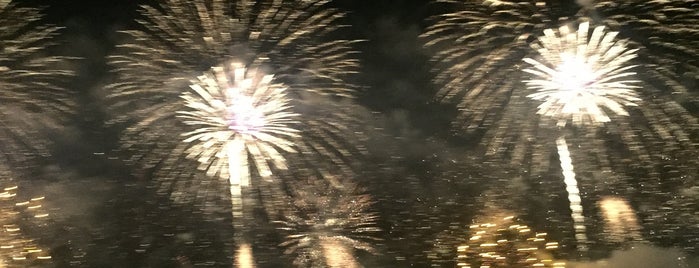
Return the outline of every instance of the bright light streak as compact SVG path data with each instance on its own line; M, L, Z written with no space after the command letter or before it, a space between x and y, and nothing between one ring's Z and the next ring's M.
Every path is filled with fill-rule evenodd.
M564 182L566 186L566 191L568 194L569 206L571 210L571 219L572 217L575 236L577 243L577 248L582 251L587 250L587 238L585 222L578 183L576 178L572 161L565 138L561 137L556 140L556 142L561 168L564 178Z

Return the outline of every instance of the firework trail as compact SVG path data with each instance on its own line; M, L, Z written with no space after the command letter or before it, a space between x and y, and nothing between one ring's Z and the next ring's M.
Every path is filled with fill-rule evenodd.
M32 156L48 154L48 139L38 134L43 130L57 130L63 128L74 109L74 104L70 100L70 93L60 84L71 76L72 72L66 69L69 59L61 57L46 56L44 49L52 44L50 40L60 28L39 24L41 16L36 9L19 7L7 0L0 0L0 89L0 145L0 161L12 164L13 168L18 165L27 165L26 160Z
M355 87L345 81L347 76L357 71L358 61L353 58L352 40L331 40L332 34L342 26L337 23L343 14L327 6L328 1L240 1L233 5L226 1L187 1L171 0L158 7L143 6L141 25L143 30L125 31L128 39L109 60L119 80L108 87L107 101L114 118L111 122L126 126L121 139L122 149L133 156L128 161L153 171L162 193L169 195L177 202L212 199L219 195L230 195L235 225L244 224L242 203L255 202L246 198L247 184L256 187L258 178L273 180L273 174L288 168L292 158L296 169L311 169L322 176L350 171L350 159L363 150L353 144L351 126L357 123L352 98ZM210 177L200 177L197 168ZM228 187L230 194L220 190Z
M339 188L325 180L310 176L308 180L300 180L290 185L290 200L291 208L284 212L284 218L278 222L281 230L289 233L281 246L286 247L285 253L295 256L293 263L299 267L362 267L353 256L354 250L361 250L377 254L372 242L378 241L375 234L381 230L376 225L377 215L369 210L373 202L368 194L361 194L361 190L353 184L348 182L339 182L343 186Z
M696 43L684 37L679 38L680 45L671 45L676 39L668 38L681 32L695 36L697 31L691 31L692 17L682 1L665 1L661 4L641 4L643 12L636 8L638 16L656 17L660 20L670 14L683 18L670 27L657 21L645 20L641 23L634 23L633 14L603 17L605 9L618 8L610 2L600 2L595 5L569 7L541 1L437 1L449 6L454 12L438 16L423 36L427 48L434 51L435 83L441 87L437 97L446 102L457 102L461 112L454 124L472 135L481 136L486 156L495 161L506 161L534 177L545 176L556 167L549 159L552 152L567 153L576 164L576 171L565 174L583 174L582 178L594 177L593 183L617 177L613 171L645 170L651 176L656 176L666 158L676 159L675 168L688 168L690 174L696 160L697 118L688 109L696 99L696 93L691 90L692 75L696 75L696 61L690 60L677 66L684 66L682 70L673 70L663 64L696 57ZM638 26L654 41L625 33ZM609 26L614 32L595 27L590 34L588 24ZM569 195L580 190L568 183ZM673 48L650 52L663 45ZM572 74L564 69L576 69L578 73ZM672 49L680 50L684 54L673 54ZM562 90L566 88L576 88L584 90ZM543 116L532 117L536 113Z

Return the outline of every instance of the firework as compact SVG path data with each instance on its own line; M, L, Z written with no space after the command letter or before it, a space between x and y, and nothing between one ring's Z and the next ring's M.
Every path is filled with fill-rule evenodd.
M545 36L539 39L542 45L535 44L533 48L539 52L545 63L529 58L523 60L534 67L523 70L539 78L526 81L527 86L537 92L527 96L533 99L544 101L538 108L538 114L559 118L558 126L563 126L571 119L575 125L582 125L586 123L597 125L611 121L603 109L607 109L617 115L629 116L623 106L636 106L635 102L640 101L635 92L632 84L639 82L632 77L635 73L627 71L635 66L626 63L635 57L635 50L629 50L619 41L613 40L617 32L604 33L604 27L596 27L588 41L588 35L589 23L581 23L577 32L571 31L567 26L559 29L560 36L550 29L544 31Z
M4 267L24 267L29 264L34 263L47 263L51 258L47 251L39 247L34 239L32 239L28 236L28 232L25 227L33 227L40 223L48 217L48 213L44 212L42 208L43 196L34 197L25 199L18 197L19 187L3 174L2 180L5 187L0 192L0 221L2 228L0 232L0 264Z
M199 77L199 81L190 87L196 93L186 92L181 95L188 110L178 112L179 118L183 120L184 124L197 127L196 130L181 134L186 137L183 142L192 144L186 151L188 157L198 160L209 176L218 175L225 179L230 178L230 185L250 186L250 172L248 158L252 159L257 172L262 178L271 177L270 161L277 168L286 169L285 159L280 152L294 152L292 138L298 138L298 131L292 127L298 115L290 112L290 102L285 93L287 88L280 84L271 84L273 75L258 74L256 70L249 70L234 62L230 67L214 67L212 72Z
M547 233L536 232L526 225L519 223L514 216L494 217L491 221L471 225L469 229L471 235L467 242L457 247L457 267L565 267L565 262L555 261L551 255L559 246L557 242L547 240Z
M689 90L696 73L696 45L689 40L698 33L692 30L691 4L680 1L665 1L634 5L624 3L628 10L606 1L585 7L552 5L539 1L436 1L445 3L455 11L435 17L434 22L422 36L428 49L434 51L435 84L439 86L438 98L447 102L457 102L461 112L454 125L476 135L484 135L482 141L487 155L509 160L516 165L531 165L534 175L548 169L547 155L554 147L549 130L540 127L563 121L573 121L578 126L610 122L594 128L578 128L587 152L600 152L591 157L606 170L611 170L609 160L630 153L632 161L650 166L663 155L674 155L682 159L691 159L691 152L696 152L698 120L688 110L696 100L696 93ZM586 95L595 98L577 102L561 103L561 98L572 96L554 88L575 87L573 83L603 95ZM620 142L622 150L615 151L602 144L606 141ZM577 32L561 25L597 25L597 27L577 27ZM535 113L557 116L533 119ZM573 78L566 69L578 69ZM544 104L531 100L529 96L544 100ZM543 92L546 86L557 96ZM538 74L524 73L521 69L527 69ZM601 25L614 31L605 31ZM586 29L593 28L591 35Z
M284 220L278 221L280 225L279 229L289 233L281 246L286 247L285 253L295 255L294 264L300 267L361 267L353 256L354 250L361 250L376 254L376 250L371 242L379 240L373 236L380 231L376 224L377 215L369 211L372 203L370 196L365 194L361 194L359 189L351 183L339 182L343 186L339 188L325 180L314 178L291 185L291 200L292 208L285 213Z
M539 38L541 45L535 43L533 47L547 64L526 57L524 61L532 65L535 69L523 69L538 78L526 82L527 86L537 92L527 96L535 100L542 100L537 113L557 119L559 127L565 127L567 122L572 119L573 124L581 126L586 124L600 125L611 121L603 109L609 110L616 115L629 116L623 106L636 106L634 102L639 101L631 84L639 81L633 79L634 73L627 71L635 66L624 64L635 57L634 50L627 50L623 43L614 40L616 33L604 33L604 27L596 27L588 39L589 23L581 23L577 32L565 27L559 29L560 36L550 29L544 31L544 37ZM580 245L586 242L584 219L579 189L565 137L559 137L556 141L558 153L565 182L577 239Z
M347 75L357 72L358 62L353 58L350 40L330 40L330 35L340 27L338 21L343 15L327 5L329 1L240 1L235 4L219 0L182 1L170 0L157 7L143 6L141 24L143 30L125 31L125 41L108 60L119 80L108 86L107 103L114 117L109 123L126 126L121 136L122 150L131 155L129 162L139 164L147 171L153 171L161 193L170 196L175 202L209 201L230 199L235 228L243 228L252 212L253 195L246 194L247 189L256 189L274 178L275 174L292 166L294 170L311 169L322 175L350 171L350 159L362 149L354 145L351 126L356 123L356 106L351 99L356 87L346 82ZM250 248L248 241L238 241L242 249Z
M236 141L243 141L246 137L265 140L262 147L247 147L251 162L237 154L241 162L236 164L239 168L246 164L261 177L269 177L273 167L285 168L281 154L291 152L300 157L309 154L322 154L333 164L346 166L353 146L344 137L353 121L350 115L327 111L352 106L351 101L339 102L333 100L350 98L355 87L345 82L346 75L356 72L358 62L351 58L350 40L317 41L339 28L334 23L342 16L338 11L326 6L327 1L276 1L242 2L230 7L227 1L182 1L172 0L158 8L143 6L145 20L139 21L147 30L125 32L132 40L120 46L118 53L109 59L120 81L109 86L108 104L115 115L113 123L124 123L127 127L122 136L123 149L133 154L129 161L170 173L164 177L190 176L188 171L174 168L182 163L177 159L185 155L198 159L208 174L226 176L229 168L221 169L233 161L225 160L231 156L216 150L222 148L224 136L206 137L208 141L184 148L172 134L177 133L189 136L185 144L203 137L191 127L194 120L184 119L183 109L197 101L205 101L201 93L212 95L203 91L187 93L186 100L180 97L195 79L213 67L228 69L225 65L230 62L240 62L243 72L260 76L244 81L266 84L256 94L241 99L235 109L242 109L246 105L255 105L268 110L261 113L279 112L274 115L266 114L271 124L267 130L253 133L236 127L234 122L225 123L228 134L247 132ZM215 80L223 76L209 73L206 79L193 82L201 87L220 87L212 90L225 91L229 85L208 85L207 83L229 83ZM245 109L252 112L246 115L254 125L255 109ZM231 141L226 148L238 144ZM243 104L251 101L257 104Z
M481 139L486 156L492 161L505 161L538 179L551 175L555 169L564 175L577 237L584 238L583 213L578 200L586 185L598 185L601 180L612 182L625 175L620 174L642 170L655 180L670 166L668 159L672 159L673 174L692 174L697 163L696 149L699 123L688 107L693 107L697 94L690 89L696 70L696 59L696 30L691 30L697 18L691 15L693 2L665 1L616 5L610 1L591 1L589 6L568 6L542 1L436 1L446 3L454 12L438 16L423 36L427 48L434 51L435 83L441 87L437 97L444 101L457 102L461 112L454 124ZM558 152L560 168L550 161L553 152Z
M48 154L48 139L39 135L40 131L48 129L55 130L63 128L73 110L74 106L70 99L70 94L61 84L62 80L69 78L72 73L66 69L69 59L62 57L47 56L44 51L47 46L52 45L51 40L59 29L58 27L38 25L41 17L37 9L19 7L7 0L0 0L0 60L0 118L0 144L0 159L9 163L26 164L27 156Z

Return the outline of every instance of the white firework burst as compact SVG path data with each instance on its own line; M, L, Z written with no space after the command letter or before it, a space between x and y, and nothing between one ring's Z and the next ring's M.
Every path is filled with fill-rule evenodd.
M125 41L109 59L118 81L108 86L107 105L112 116L111 124L125 127L120 139L123 151L129 154L128 163L140 164L140 171L153 172L159 194L166 195L178 204L196 202L196 209L228 208L222 201L229 201L238 252L238 261L250 261L251 237L254 204L269 202L272 198L257 199L257 195L243 191L273 191L269 181L284 169L309 169L321 174L349 171L349 161L359 150L351 141L352 125L357 122L352 113L355 86L347 82L348 75L357 72L358 62L353 55L352 40L330 40L329 36L342 26L338 21L344 16L326 0L270 0L229 2L225 0L167 0L156 6L142 6L141 30L124 31ZM173 138L173 134L183 134L185 139ZM239 64L227 65L231 60Z
M503 0L499 1L465 1L435 0L450 11L434 17L433 22L422 36L427 49L432 50L435 76L434 84L438 86L437 98L446 102L456 102L459 113L453 124L467 134L479 139L487 157L495 161L506 161L515 166L527 166L533 175L542 175L552 166L547 156L556 150L553 137L560 135L547 121L572 122L567 130L577 132L577 137L566 137L575 144L569 148L586 152L581 155L575 154L576 163L593 166L604 173L642 163L638 168L655 168L669 155L678 160L692 162L676 166L696 166L699 123L691 107L696 107L696 91L691 90L698 74L696 37L699 32L691 27L697 23L695 8L697 1L589 1L587 6L563 6L556 2ZM585 32L558 27L568 24L587 24L604 25L609 31L599 28ZM518 63L524 58L532 58L523 63L534 75L524 72ZM532 50L532 42L540 52L537 58ZM532 117L536 112L547 116ZM607 146L610 141L621 146ZM528 86L521 84L529 79ZM545 31L549 33L538 38Z
M576 6L547 1L464 1L438 0L449 12L435 17L434 22L423 35L427 48L432 50L436 85L440 88L436 95L441 101L455 101L460 113L453 125L480 139L488 161L504 162L536 179L547 178L555 170L562 170L572 208L577 237L584 238L582 211L579 205L579 193L587 192L588 185L599 185L599 181L613 181L634 176L641 170L653 181L663 173L680 181L682 176L696 173L699 124L690 107L696 107L696 91L691 90L696 78L697 39L695 1L587 1L587 6ZM580 24L578 31L559 25ZM557 151L561 158L553 162L550 156ZM592 29L588 24L603 25L611 31L599 27ZM516 64L526 57L523 68Z
M640 81L634 79L635 72L628 71L636 66L627 63L635 57L636 49L627 49L623 42L615 40L616 32L605 33L603 26L595 27L590 36L588 32L589 22L579 24L578 31L573 31L567 26L559 28L558 33L551 29L544 30L544 36L539 38L540 43L532 46L541 56L541 61L525 57L524 62L531 64L532 68L523 69L528 73L532 74L537 78L526 81L527 86L537 92L527 96L544 102L538 106L538 114L552 117L559 120L559 126L564 126L569 119L576 125L592 124L596 125L611 121L605 110L606 109L617 115L629 115L623 106L635 106L640 99L634 90Z
M186 92L181 95L188 110L178 111L178 116L186 125L195 126L195 130L182 134L190 145L186 151L187 157L199 161L203 170L210 176L217 175L230 180L231 185L250 186L250 171L256 171L262 178L269 178L272 174L272 167L283 169L287 168L284 152L295 152L293 139L299 137L298 130L294 128L298 114L290 112L290 99L286 96L287 86L273 82L273 75L266 75L257 69L248 69L238 62L225 66L213 67L212 71L201 76L190 86L193 92ZM250 166L249 159L254 163Z
M617 115L629 116L624 106L636 106L635 102L640 101L632 84L641 82L633 79L635 73L628 71L635 66L625 64L635 57L636 50L628 50L623 42L615 40L617 32L605 33L603 27L596 27L590 35L588 21L580 24L576 32L565 26L558 29L558 36L553 29L545 29L543 37L539 38L540 44L535 43L531 46L539 53L545 63L529 58L523 60L535 67L523 70L539 78L526 81L527 86L536 92L527 97L544 102L538 106L538 114L555 118L559 127L564 127L570 119L576 126L604 124L611 121L605 109ZM585 222L578 183L566 139L562 136L555 140L570 206L576 238L579 250L586 250L587 236Z
M118 78L116 82L108 86L107 103L112 119L109 124L124 124L125 128L121 136L122 149L132 157L128 161L154 171L164 193L176 195L178 200L188 200L217 193L206 180L189 171L183 156L200 159L199 169L205 169L207 174L224 177L229 173L230 154L215 152L221 147L210 148L224 137L211 138L199 146L184 145L171 137L172 133L195 131L192 125L182 124L181 112L188 102L180 97L192 80L212 67L235 60L246 66L253 66L257 75L261 74L261 67L270 75L252 79L272 78L269 89L277 89L277 84L284 83L284 112L300 115L285 117L286 126L270 125L269 132L246 131L244 127L228 128L228 133L248 133L228 145L230 149L245 137L264 139L262 143L278 142L278 147L246 147L251 158L239 157L239 167L247 165L258 175L269 178L272 167L285 167L278 154L295 151L294 158L303 168L317 168L326 171L341 169L347 171L348 161L357 150L349 139L353 131L349 126L357 122L350 113L335 112L339 110L352 111L355 86L346 81L348 75L358 72L358 61L354 58L350 40L324 40L326 36L336 31L341 26L337 21L343 16L338 10L328 7L329 1L320 0L262 1L241 1L234 5L222 0L199 0L195 1L169 0L158 7L143 6L142 13L144 19L139 21L145 30L131 30L123 32L129 40L118 46L117 53L111 56L109 62ZM269 140L267 134L279 134L292 125L298 132L290 136L276 136L280 140ZM302 158L311 155L322 155L323 163L313 160L307 161ZM213 82L197 81L204 89L208 83L218 83L216 75L210 74ZM282 99L280 94L277 100L259 107L270 109ZM244 110L242 103L256 101L241 99L236 109ZM296 147L292 151L289 143L292 136ZM248 114L253 125L255 114ZM192 97L201 98L197 92ZM199 138L191 138L192 143Z

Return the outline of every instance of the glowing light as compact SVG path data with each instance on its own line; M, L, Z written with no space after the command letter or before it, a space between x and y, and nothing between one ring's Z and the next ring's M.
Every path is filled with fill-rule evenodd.
M568 194L569 206L571 210L571 217L573 220L573 225L576 239L578 242L578 249L582 250L586 250L586 244L587 240L586 229L584 222L585 220L581 203L580 191L578 185L575 175L574 169L566 141L562 136L556 141L561 167L562 173L564 177L564 182L566 186L566 190Z
M290 100L286 94L287 88L280 84L274 84L272 75L261 74L256 70L250 70L237 63L233 63L228 66L214 67L210 73L200 76L196 82L190 86L193 92L184 92L181 97L185 100L185 106L190 110L178 111L178 116L185 124L198 127L197 129L183 134L190 146L186 151L188 158L197 159L210 176L218 175L229 180L231 185L248 186L250 182L250 169L254 169L263 179L272 175L272 166L281 169L287 169L286 160L281 153L294 151L293 137L297 139L299 131L293 128L298 115L290 112ZM248 163L248 158L252 159L252 165Z
M47 260L51 258L45 251L37 246L37 242L30 238L26 232L19 226L30 226L41 222L40 218L45 218L49 214L43 213L40 206L33 208L26 206L29 202L34 203L38 202L44 198L33 198L28 201L22 202L18 202L16 192L20 189L16 186L4 188L5 192L0 193L0 226L3 226L0 230L0 261L6 261L5 265L18 265L27 260ZM12 181L6 178L0 178L4 183ZM18 203L26 205L17 206Z
M611 197L607 196L602 198L597 204L601 211L602 216L604 220L604 226L605 238L611 242L617 242L615 243L640 241L643 239L640 232L641 228L635 213L633 209L627 201L619 197Z
M470 226L470 233L475 234L479 234L471 237L466 245L460 245L456 248L458 253L457 260L457 267L563 267L564 265L555 266L550 260L551 250L556 249L557 242L547 242L545 239L546 233L535 233L529 232L530 228L525 225L517 223L518 219L513 216L505 217L492 217L495 221L477 225ZM472 239L477 236L479 239ZM522 232L522 230L527 230L527 232Z
M605 33L602 26L596 27L588 38L589 23L580 23L577 33L566 26L560 28L557 35L553 29L544 30L544 36L539 38L540 44L534 44L533 48L539 53L542 59L538 61L527 57L523 60L533 66L524 70L538 78L526 81L527 86L538 92L527 96L544 102L538 106L538 114L558 118L560 127L570 120L577 125L590 124L595 125L611 121L605 110L606 109L617 115L629 115L623 106L636 106L635 102L640 101L634 89L639 81L632 78L635 73L629 71L634 65L627 64L635 55L636 49L627 49L623 41L615 41L616 32Z
M250 244L243 244L238 247L238 249L236 252L236 267L245 268L253 268L255 267L253 257L252 249Z

